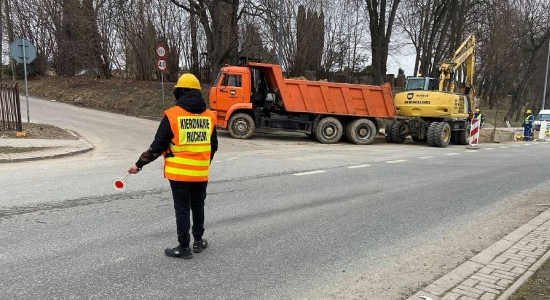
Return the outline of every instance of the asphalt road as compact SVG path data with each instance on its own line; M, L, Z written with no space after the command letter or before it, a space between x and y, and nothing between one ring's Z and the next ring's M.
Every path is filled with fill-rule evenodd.
M321 145L301 135L255 135L252 140L231 140L226 133L220 133L220 150L214 161L208 190L206 232L211 247L188 261L164 257L163 248L176 245L175 226L171 197L167 182L162 177L162 162L155 162L127 180L128 189L122 193L112 189L112 179L125 174L126 169L149 144L156 129L156 122L31 99L31 122L51 124L76 130L97 147L93 152L75 157L44 161L0 165L0 298L7 299L394 299L405 298L430 281L491 244L537 213L537 203L548 202L549 181L544 175L550 168L550 146L546 143L523 143L483 145L481 150L470 151L461 145L440 149L410 142L402 145L387 144L381 139L368 146L356 146L344 142L334 145Z

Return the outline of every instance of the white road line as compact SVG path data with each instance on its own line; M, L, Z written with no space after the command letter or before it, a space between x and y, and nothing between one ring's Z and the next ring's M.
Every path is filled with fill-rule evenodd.
M481 150L493 150L496 148L484 148Z
M527 146L531 146L533 144L528 143L525 143L521 145Z
M434 156L425 156L421 157L417 157L420 159L428 159L436 157Z
M362 165L348 166L349 169L361 168L366 167L372 166L368 164L364 164Z
M405 162L408 160L396 160L392 161L386 161L386 163L391 163L389 164L398 163Z
M515 147L519 147L521 145L515 144L511 146Z
M321 173L325 173L327 171L321 170L315 170L317 171L313 171L297 173L291 174L297 176L309 175Z
M507 149L511 147L503 146L498 148L501 149Z
M450 156L455 155L459 155L459 153L448 153L444 155Z
M232 158L227 158L226 161L230 161L239 159L239 157L230 157Z
M470 153L477 152L480 150L467 150L463 152Z

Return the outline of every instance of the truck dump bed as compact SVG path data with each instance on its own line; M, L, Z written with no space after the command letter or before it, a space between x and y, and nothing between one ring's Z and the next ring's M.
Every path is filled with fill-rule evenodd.
M283 101L285 109L290 112L303 112L321 114L347 115L358 116L387 117L394 117L395 113L395 105L393 99L390 84L384 84L383 86L361 85L291 79L285 79L284 84L287 93L283 92Z

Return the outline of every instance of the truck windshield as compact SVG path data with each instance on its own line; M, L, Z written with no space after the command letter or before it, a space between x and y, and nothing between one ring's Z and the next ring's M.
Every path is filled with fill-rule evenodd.
M425 79L423 78L412 78L407 80L407 85L406 90L424 90Z
M537 116L537 120L541 121L545 120L546 121L550 121L550 114L540 114Z
M212 86L217 86L218 81L219 83L220 76L224 73L220 71L217 76L213 83L212 82Z

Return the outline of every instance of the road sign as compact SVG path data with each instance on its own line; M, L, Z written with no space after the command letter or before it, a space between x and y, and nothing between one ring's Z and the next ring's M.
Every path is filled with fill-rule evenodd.
M29 41L25 39L19 39L14 41L10 45L10 54L18 63L22 63L29 64L36 58L36 49L34 45Z
M162 72L166 70L167 68L167 62L163 59L159 59L157 62L157 66L158 70Z
M164 46L162 45L158 45L156 49L156 53L159 58L164 58L166 55L166 50Z

